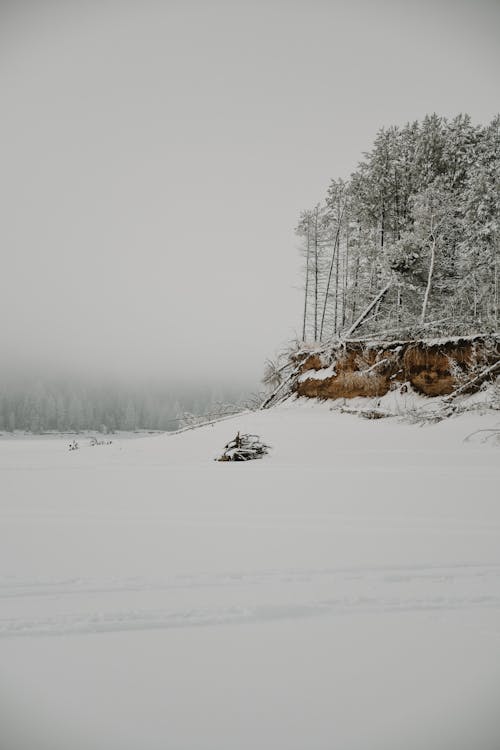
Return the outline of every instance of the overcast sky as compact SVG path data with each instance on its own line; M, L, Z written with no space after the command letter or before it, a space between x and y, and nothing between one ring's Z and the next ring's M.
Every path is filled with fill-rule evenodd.
M382 125L403 124L433 111L450 117L467 110L476 122L488 122L498 110L500 3L481 0L417 2L300 0L165 2L1 0L0 5L0 198L1 204L0 357L4 364L62 369L185 378L196 368L209 377L258 381L264 360L300 329L299 257L293 231L299 211L322 199L331 177L348 177Z

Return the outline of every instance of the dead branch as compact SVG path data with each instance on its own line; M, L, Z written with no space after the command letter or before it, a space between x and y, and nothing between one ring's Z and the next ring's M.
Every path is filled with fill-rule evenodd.
M282 381L278 386L268 397L263 403L261 407L262 409L266 408L271 405L271 404L281 390L287 385L292 382L293 379L299 372L302 362L300 362L293 370L290 374L289 377Z
M478 384L487 378L491 374L496 370L500 368L500 361L497 362L481 371L480 373L473 378L469 380L443 399L443 402L447 403L451 402L454 398L470 388L471 387Z
M490 428L488 429L480 429L473 432L468 435L464 438L464 442L469 442L471 438L481 433L486 433L485 437L480 441L484 443L490 440L500 443L500 428Z
M370 303L368 306L351 326L348 330L342 337L344 340L350 337L355 330L360 326L371 311L383 298L386 294L392 285L392 281L390 281L379 293Z

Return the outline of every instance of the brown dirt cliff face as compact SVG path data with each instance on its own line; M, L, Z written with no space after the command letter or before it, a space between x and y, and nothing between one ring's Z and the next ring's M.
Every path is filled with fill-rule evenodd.
M405 383L410 383L416 391L428 396L443 396L451 393L486 368L499 360L500 352L500 336L478 336L473 338L383 343L379 342L346 342L332 349L329 357L315 353L306 356L302 365L294 389L297 395L323 399L350 398L358 396L378 397ZM333 374L325 376L325 367L332 368Z

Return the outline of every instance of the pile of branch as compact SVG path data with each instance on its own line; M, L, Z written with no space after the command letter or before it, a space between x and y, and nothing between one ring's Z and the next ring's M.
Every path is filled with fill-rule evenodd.
M381 410L377 408L361 410L359 409L350 409L344 406L340 408L340 413L351 414L363 418L372 420L385 418L393 416L391 413Z
M235 438L225 445L223 454L216 460L221 461L245 461L262 458L268 451L270 447L261 441L259 436L251 434L241 434L238 432Z

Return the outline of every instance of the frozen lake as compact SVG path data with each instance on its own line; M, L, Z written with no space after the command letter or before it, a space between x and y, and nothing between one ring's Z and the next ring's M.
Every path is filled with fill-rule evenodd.
M0 444L0 743L1 750L255 750L259 748L325 750L499 750L500 728L497 711L500 688L500 467L498 447L462 441L473 430L498 424L498 416L467 415L428 427L409 426L394 419L368 421L312 405L295 405L246 415L181 434L135 439L111 437L113 444L91 447L85 437L78 451L68 452L68 438L1 439ZM212 461L237 430L255 432L274 447L262 461L231 465Z

